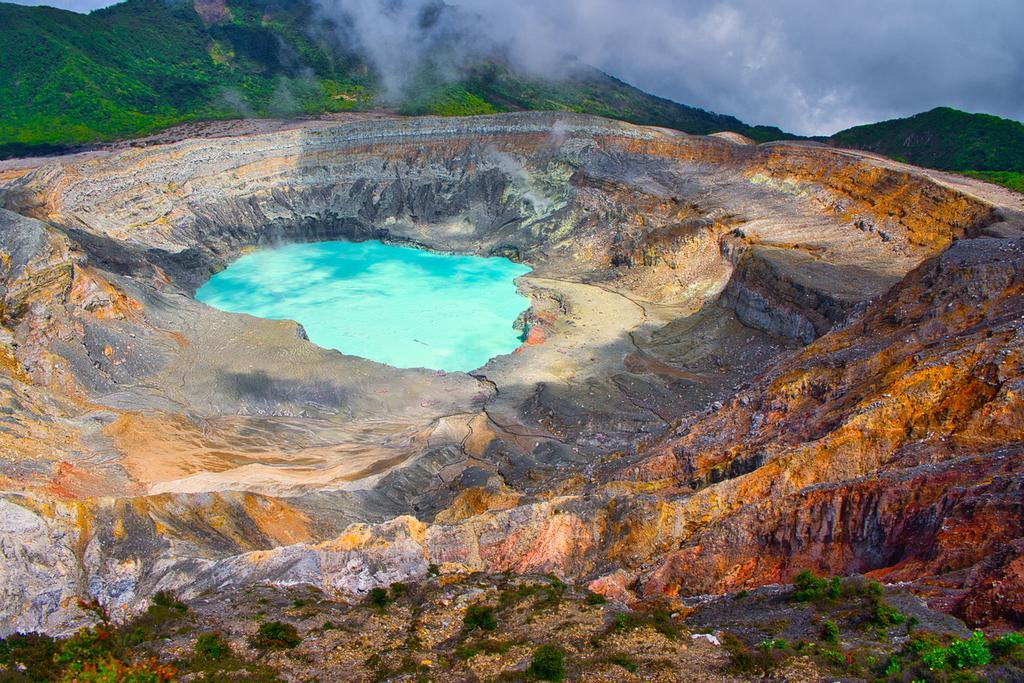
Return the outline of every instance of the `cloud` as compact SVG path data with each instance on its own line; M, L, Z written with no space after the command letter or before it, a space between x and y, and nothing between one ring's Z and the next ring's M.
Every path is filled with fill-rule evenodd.
M492 50L493 38L476 15L447 7L438 0L313 0L317 24L313 30L318 34L333 34L339 47L356 52L368 58L380 75L386 99L398 100L428 62L441 77L455 78L469 59Z
M916 113L942 104L1024 120L1024 0L849 0L825 3L820 0L567 0L451 0L461 11L438 11L439 0L313 0L319 19L333 22L331 32L343 44L363 49L382 74L387 93L397 98L428 54L439 55L434 67L453 77L467 59L484 52L500 52L522 67L546 74L561 74L569 54L641 88L676 101L805 134L829 134L847 126ZM55 0L51 3L86 10L105 3L101 0Z
M81 13L87 13L93 10L115 4L109 0L4 0L16 4L39 6L51 6Z
M550 74L571 54L636 86L677 101L806 134L828 134L851 125L914 113L943 105L1024 119L1024 43L1019 36L1024 23L1024 3L1019 0L851 0L841 3L800 0L651 0L636 2L627 0L458 0L463 16L475 16L474 30L522 66ZM354 26L374 60L395 88L426 48L444 43L445 32L416 24L417 14L435 3L428 0L315 0L327 14L345 8L356 17Z

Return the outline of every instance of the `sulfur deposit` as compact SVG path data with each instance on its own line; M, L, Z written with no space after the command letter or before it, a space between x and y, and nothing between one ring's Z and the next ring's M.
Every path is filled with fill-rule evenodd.
M980 625L1024 622L1024 343L1024 205L1010 192L860 154L807 143L748 144L726 136L700 137L567 114L542 113L456 119L361 117L69 156L3 175L0 216L0 625L64 633L84 621L76 599L94 596L115 614L133 614L159 589L187 597L261 583L314 585L330 595L356 597L396 581L469 571L550 574L626 601L689 598L785 582L802 569L906 583L933 606ZM504 256L534 269L519 284L530 300L525 345L470 374L399 369L316 347L296 324L220 312L195 301L195 290L234 259L260 244L375 239L446 252Z

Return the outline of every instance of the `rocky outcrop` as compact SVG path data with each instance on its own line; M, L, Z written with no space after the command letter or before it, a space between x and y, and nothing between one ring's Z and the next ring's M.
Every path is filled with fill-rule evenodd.
M804 144L754 145L553 113L455 119L363 119L295 124L276 131L177 142L56 160L9 179L0 213L3 345L0 384L9 418L0 436L7 457L0 465L8 523L2 531L3 622L12 628L61 630L76 623L75 596L94 595L118 614L132 612L160 588L191 595L264 581L315 584L334 594L353 595L428 571L549 572L633 599L727 591L779 581L806 567L834 573L869 572L929 589L924 577L943 577L932 598L976 621L1019 619L1013 599L1019 524L1021 257L1018 216L991 198L867 156ZM431 249L512 256L534 268L519 284L532 302L525 345L470 374L397 369L314 347L294 323L221 314L192 299L195 287L246 249L279 240L372 239L414 243ZM957 527L986 530L990 544L969 544Z

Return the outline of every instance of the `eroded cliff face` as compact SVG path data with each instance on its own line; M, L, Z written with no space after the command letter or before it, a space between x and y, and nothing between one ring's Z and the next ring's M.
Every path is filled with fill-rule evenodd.
M359 119L343 123L313 122L269 133L202 139L57 160L7 180L0 217L3 429L1 613L9 629L65 629L77 623L76 597L95 596L119 614L136 610L156 589L173 589L187 596L262 581L314 584L333 594L360 595L376 585L422 576L433 563L448 571L552 573L628 599L720 592L784 581L802 568L911 582L938 605L976 622L1020 622L1021 462L1022 250L1018 199L866 156L813 145L752 145L566 115L525 114L467 119ZM194 288L246 249L279 241L370 238L409 242L433 249L510 256L534 268L518 284L532 299L525 346L469 374L396 369L312 346L294 323L223 314L193 300Z

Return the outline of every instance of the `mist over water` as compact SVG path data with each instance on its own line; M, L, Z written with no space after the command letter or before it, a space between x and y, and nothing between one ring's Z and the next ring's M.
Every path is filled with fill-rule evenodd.
M303 325L310 340L320 346L402 368L422 367L447 371L469 371L484 365L490 358L513 351L520 343L519 332L512 327L516 317L529 307L529 300L518 293L513 280L531 269L502 258L440 254L370 241L361 243L327 242L288 245L247 254L213 277L196 292L196 299L221 310L265 318L294 320Z

